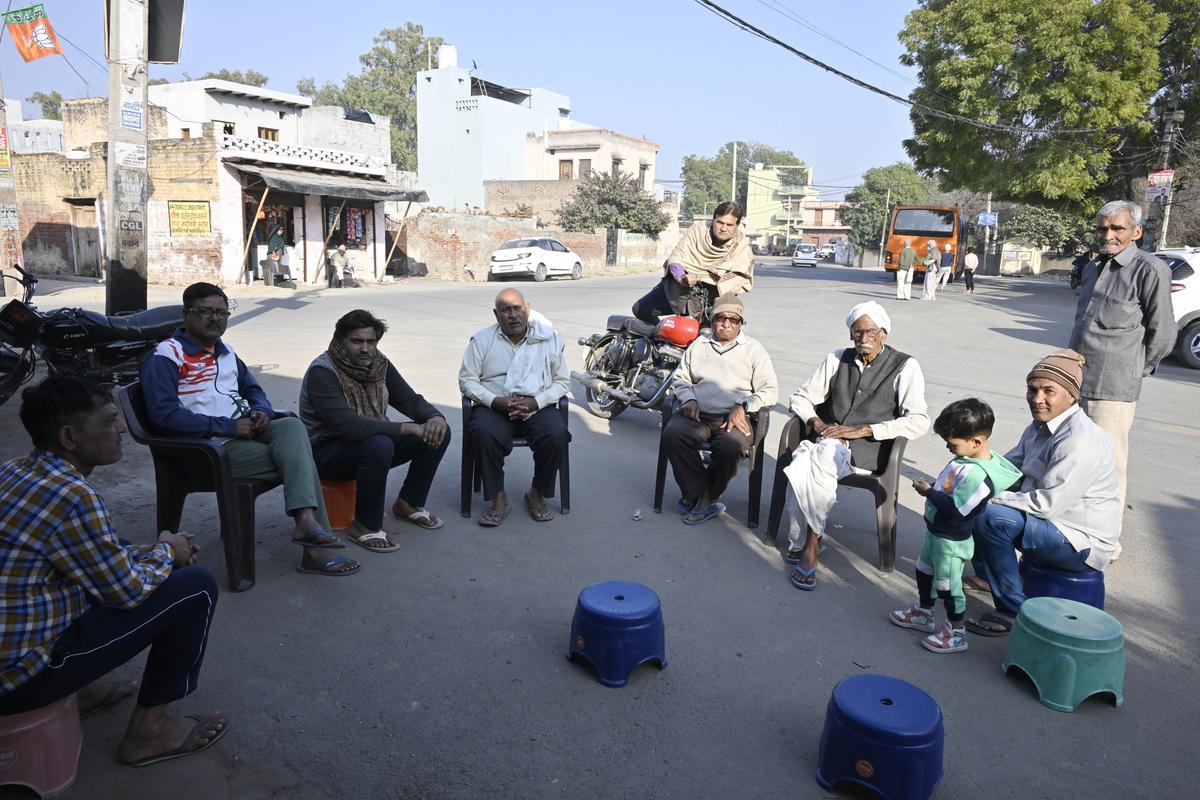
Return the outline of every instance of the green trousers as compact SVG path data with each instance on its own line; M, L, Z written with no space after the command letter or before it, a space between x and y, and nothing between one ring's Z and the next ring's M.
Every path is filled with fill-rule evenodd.
M284 484L285 509L290 515L305 508L313 508L317 520L327 532L330 528L316 467L313 460L308 432L300 419L292 416L271 421L266 431L253 439L230 439L224 443L234 477L275 481Z

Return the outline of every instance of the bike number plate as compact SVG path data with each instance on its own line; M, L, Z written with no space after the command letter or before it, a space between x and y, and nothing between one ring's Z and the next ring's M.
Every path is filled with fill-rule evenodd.
M0 309L0 339L11 345L19 347L26 347L34 341L42 325L43 319L36 311L22 301L14 299Z

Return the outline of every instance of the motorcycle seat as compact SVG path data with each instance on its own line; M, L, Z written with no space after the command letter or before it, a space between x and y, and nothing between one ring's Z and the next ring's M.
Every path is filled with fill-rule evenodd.
M106 329L106 336L114 340L132 339L157 340L165 339L183 325L184 311L182 305L158 307L121 316L107 316L95 312L83 311L80 315L96 328Z
M657 325L646 323L632 316L622 315L612 315L608 317L606 328L611 331L627 330L633 334L643 336L648 338L653 337L657 329Z

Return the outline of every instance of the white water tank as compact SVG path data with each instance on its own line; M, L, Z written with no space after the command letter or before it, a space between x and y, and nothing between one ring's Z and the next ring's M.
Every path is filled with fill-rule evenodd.
M458 67L457 50L455 46L448 44L443 44L438 47L437 54L437 64L439 69Z

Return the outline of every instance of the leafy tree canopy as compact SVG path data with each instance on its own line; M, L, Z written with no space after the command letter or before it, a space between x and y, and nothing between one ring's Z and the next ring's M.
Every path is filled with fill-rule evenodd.
M730 199L729 195L733 173L733 142L724 145L714 157L690 155L684 157L680 174L685 184L680 212L686 218L712 210L720 203ZM736 198L745 208L747 196L748 171L754 163L774 166L796 165L795 169L782 170L781 176L785 186L806 186L810 181L809 171L800 158L790 151L777 149L761 143L738 142L737 157Z
M39 105L44 119L51 120L61 120L61 105L63 101L62 95L57 91L44 92L38 91L26 98L25 101Z
M1145 169L1151 126L1148 121L1151 100L1163 85L1158 50L1169 25L1168 8L1185 14L1187 21L1179 24L1177 47L1186 39L1197 45L1198 0L921 0L920 7L909 14L899 38L908 51L900 61L918 68L919 85L909 97L922 104L996 125L1043 129L1045 133L985 129L912 110L913 136L903 144L919 170L935 177L945 187L992 191L1009 198L1039 201L1062 199L1088 205L1113 184L1128 183L1130 173ZM1104 129L1097 133L1067 133L1064 129Z
M1062 251L1072 251L1080 244L1091 241L1094 237L1090 232L1092 219L1082 213L1058 210L1024 204L1015 204L999 217L1002 238L1027 241L1037 246Z
M598 228L618 228L633 232L655 235L668 226L669 218L655 198L641 189L636 178L623 174L613 174L605 172L593 172L581 181L575 194L562 205L558 213L560 223L564 230L578 232L593 232Z
M190 80L219 79L262 88L270 81L268 76L253 69L248 69L244 71L224 68L216 71L210 71L195 78L191 77L188 73L184 73L184 80ZM163 83L168 82L159 78L156 82Z
M861 183L845 196L847 206L842 212L842 219L851 229L849 238L859 252L878 248L889 204L917 204L926 202L936 190L936 185L929 179L919 174L910 163L898 162L890 165L870 168L863 174Z
M313 78L303 78L297 84L297 91L313 99L316 104L341 105L390 116L392 161L403 170L416 170L416 73L426 68L428 53L444 43L440 37L425 37L422 26L408 21L403 27L386 28L374 37L372 49L360 56L361 72L347 76L340 84L328 80L319 86Z

